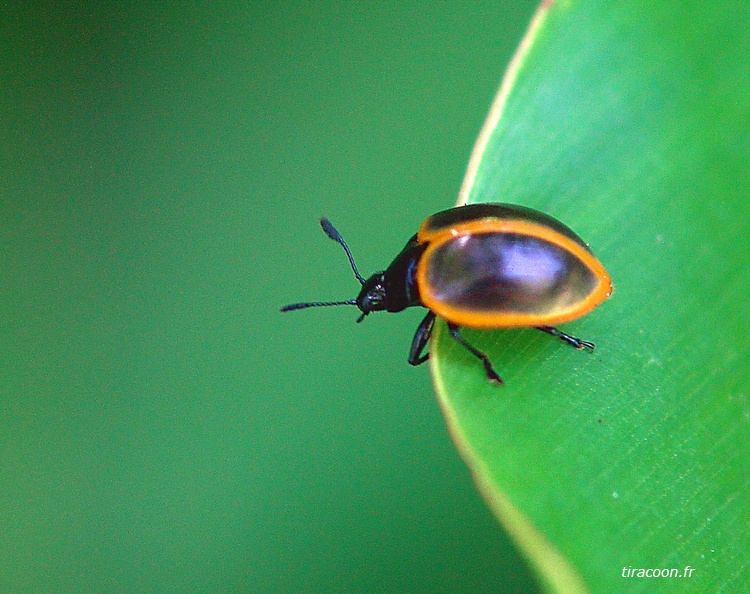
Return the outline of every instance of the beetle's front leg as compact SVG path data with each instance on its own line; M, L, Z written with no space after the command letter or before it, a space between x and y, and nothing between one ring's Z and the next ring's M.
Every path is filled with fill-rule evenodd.
M410 349L408 361L411 365L416 366L421 364L429 359L429 352L422 355L422 352L427 345L434 325L435 315L433 312L429 311L418 327L415 333Z

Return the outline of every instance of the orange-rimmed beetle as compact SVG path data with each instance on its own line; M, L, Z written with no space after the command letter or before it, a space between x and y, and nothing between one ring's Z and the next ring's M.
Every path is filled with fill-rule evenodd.
M418 366L430 357L424 353L437 315L446 320L450 335L481 361L490 380L503 384L488 357L463 339L458 332L461 327L488 329L532 327L557 337L578 349L594 349L594 344L569 335L551 326L583 316L609 297L613 291L609 275L585 243L567 226L550 216L523 206L495 203L483 203L457 207L439 212L428 218L386 270L365 279L360 275L347 244L327 219L321 219L321 226L328 236L343 247L355 275L362 286L358 298L344 301L296 303L280 308L284 311L320 306L356 305L362 313L356 322L361 322L371 311L397 312L412 306L425 306L429 311L417 329L410 349L408 363Z

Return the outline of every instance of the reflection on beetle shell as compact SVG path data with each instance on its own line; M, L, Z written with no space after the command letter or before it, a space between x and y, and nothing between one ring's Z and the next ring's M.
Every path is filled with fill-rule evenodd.
M509 233L462 234L439 246L426 263L428 280L436 299L454 307L476 311L543 314L566 308L582 300L598 286L598 279L583 263L561 247L535 237Z

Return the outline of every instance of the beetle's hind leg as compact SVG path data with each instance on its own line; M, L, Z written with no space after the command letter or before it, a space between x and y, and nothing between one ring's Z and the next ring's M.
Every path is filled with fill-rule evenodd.
M410 348L408 363L414 366L420 365L429 359L429 353L421 354L427 345L434 325L435 314L429 311L417 329Z
M561 331L556 328L549 326L540 326L535 328L558 338L579 350L587 348L593 351L595 347L593 343L576 338Z
M488 379L495 382L500 385L504 384L499 375L495 372L494 368L487 355L481 351L480 351L467 342L460 336L459 331L460 327L449 322L448 327L450 335L474 355L482 361Z

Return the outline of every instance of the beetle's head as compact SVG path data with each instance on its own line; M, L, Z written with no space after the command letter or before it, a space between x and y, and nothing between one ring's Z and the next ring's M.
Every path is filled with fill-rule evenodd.
M350 250L340 234L326 218L322 218L320 222L321 226L328 237L340 244L345 251L353 271L362 288L357 298L344 301L322 302L307 302L291 304L281 308L282 312L313 307L343 305L356 305L362 313L357 320L359 324L370 312L386 309L385 301L386 295L383 272L376 273L366 280L362 277L357 268Z
M357 322L363 321L361 320L372 311L380 311L386 309L386 302L385 277L383 272L374 273L364 284L356 300L356 305L363 312Z

